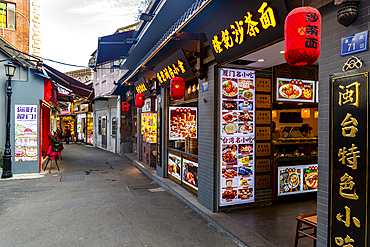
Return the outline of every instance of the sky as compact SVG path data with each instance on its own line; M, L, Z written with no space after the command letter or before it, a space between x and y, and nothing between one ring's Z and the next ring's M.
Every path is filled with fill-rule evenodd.
M43 0L42 5L42 35L41 39L42 53L41 57L69 64L83 66L87 66L92 53L97 49L98 37L106 36L112 34L119 28L133 24L137 15L141 0ZM62 65L45 60L44 63L62 72L77 70L83 68Z

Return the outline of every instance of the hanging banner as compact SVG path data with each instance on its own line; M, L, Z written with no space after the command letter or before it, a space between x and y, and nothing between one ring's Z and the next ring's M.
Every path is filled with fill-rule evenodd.
M220 75L220 131L221 135L220 148L221 161L220 168L220 206L224 206L254 202L254 197L255 169L254 165L255 157L254 153L255 147L255 78L255 72L251 70L220 68Z
M38 161L38 140L37 115L38 117L37 105L15 105L15 122L14 126L15 132L15 161Z
M368 128L369 116L369 72L358 72L354 71L349 73L340 73L332 75L330 79L331 90L330 109L330 163L329 205L328 246L369 246L369 240L367 226L368 219L369 183L369 132Z

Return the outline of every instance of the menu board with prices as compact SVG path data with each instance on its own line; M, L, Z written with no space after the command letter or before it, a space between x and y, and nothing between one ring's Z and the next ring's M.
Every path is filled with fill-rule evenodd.
M328 246L369 246L369 232L367 227L369 207L369 131L368 127L369 119L369 73L367 68L361 71L357 70L345 73L340 73L332 75L330 79L331 90L330 95L330 150L329 193L328 238Z
M318 185L318 164L311 164L309 165L302 165L284 166L278 167L278 196L286 195L303 193L308 192L317 191Z
M176 140L185 139L185 137L197 138L197 107L169 107L169 140Z
M192 161L184 158L182 160L183 169L183 173L182 182L187 185L196 190L198 190L198 163Z
M168 174L175 178L176 179L180 181L181 181L181 157L170 153L168 155Z
M316 82L314 81L295 79L277 78L276 87L276 101L287 101L294 102L311 103L315 103L316 87Z
M157 113L142 113L141 116L141 133L143 136L143 141L145 142L152 143L156 143L157 133Z
M223 68L220 71L220 151L221 155L220 174L220 206L224 206L254 202L254 177L255 173L254 169L255 129L255 72L251 70L246 70Z

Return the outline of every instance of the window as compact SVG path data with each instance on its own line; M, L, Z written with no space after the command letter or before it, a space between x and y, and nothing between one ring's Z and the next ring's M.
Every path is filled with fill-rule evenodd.
M85 82L89 81L89 77L87 76L85 76L85 80L84 78Z
M102 134L102 120L100 116L98 119L98 133L101 134Z
M112 119L112 136L114 136L115 138L116 134L117 120L117 118L115 117L113 118Z
M81 77L78 77L77 81L78 80L80 83L82 81Z
M114 63L115 62L111 62L110 65L110 74L113 74L114 72L114 67L113 69Z
M15 20L16 16L15 14L16 10L15 5L14 3L10 3L2 2L0 0L0 27L12 29L15 29Z

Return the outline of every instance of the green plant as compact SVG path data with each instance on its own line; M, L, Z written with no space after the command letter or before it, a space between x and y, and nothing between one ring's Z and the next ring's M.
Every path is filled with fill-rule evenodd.
M4 150L2 149L0 149L0 168L3 168L3 158Z

